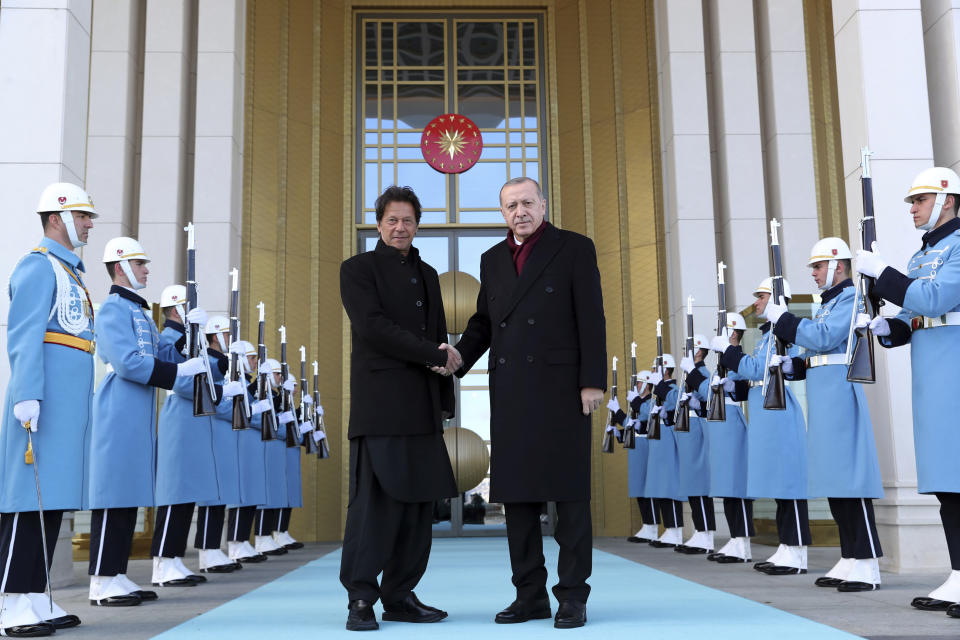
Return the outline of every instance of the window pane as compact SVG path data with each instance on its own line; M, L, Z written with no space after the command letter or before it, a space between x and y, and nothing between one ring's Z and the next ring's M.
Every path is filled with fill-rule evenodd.
M457 238L458 262L458 270L480 279L480 258L483 253L496 244L504 239L506 231L504 226L504 230L492 232L482 235L462 235ZM485 369L487 365L486 355L476 362L475 368Z
M463 224L498 224L503 223L503 217L499 210L494 211L461 211L459 222Z
M381 24L381 64L384 66L393 66L394 62L393 57L393 43L394 25L388 21Z
M535 57L536 50L535 43L535 25L529 22L523 24L523 64L526 66L532 66L536 64Z
M460 68L457 75L459 81L484 82L502 82L504 79L504 69L464 69Z
M364 100L365 108L364 112L365 124L365 128L370 129L376 129L378 126L378 109L379 101L377 85L365 85L364 94Z
M504 65L503 52L503 25L499 22L470 22L457 24L457 34L458 64L462 66L500 66Z
M472 430L484 440L490 440L490 413L489 390L461 390L460 405L461 425L466 428Z
M380 128L391 129L394 127L394 108L393 99L394 89L392 85L381 85L381 117Z
M507 51L507 65L517 65L521 64L519 30L519 23L511 23L507 25L507 39L506 43Z
M418 234L414 240L413 244L418 250L422 259L436 269L439 274L449 271L449 241L447 237L443 236L433 236L422 234ZM423 218L420 223L423 224Z
M378 175L378 165L375 163L366 163L364 171L364 195L363 208L373 208L375 201L379 194Z
M493 145L497 144L502 145L506 143L506 134L501 131L484 131L482 134L485 147L483 152L486 153L486 145Z
M499 159L506 159L506 148L501 146L492 147L486 145L486 139L488 134L484 133L483 136L485 144L481 154L481 157L488 160Z
M481 161L464 173L458 174L459 206L470 208L491 208L496 209L498 205L498 195L500 187L506 182L505 165L498 162L485 162Z
M521 127L522 106L521 89L520 85L509 85L509 128L517 128Z
M397 24L398 66L442 66L444 49L443 34L443 24L436 22L401 22Z
M398 129L414 129L421 130L434 118L444 112L443 87L439 85L397 85ZM415 142L419 145L419 137Z
M524 84L524 91L523 103L524 111L524 122L523 126L527 128L536 128L537 124L537 112L538 114L537 101L536 86L532 84Z
M443 174L436 171L425 162L406 162L398 163L398 183L402 186L410 186L415 192L420 200L422 207L429 208L446 208L446 182Z
M500 128L504 120L504 86L499 84L461 85L459 89L459 105L458 112L470 118L480 128Z
M401 131L397 133L397 143L401 145L417 145L419 148L422 131L420 131L413 133ZM439 112L435 115L441 115Z
M364 30L365 35L364 40L365 53L364 58L366 66L377 66L377 22L366 22Z

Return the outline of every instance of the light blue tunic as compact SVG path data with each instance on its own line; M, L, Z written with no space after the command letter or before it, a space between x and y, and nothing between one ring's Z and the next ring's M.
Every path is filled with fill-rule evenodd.
M155 506L156 438L156 387L172 388L176 374L176 365L158 358L159 332L142 298L115 285L99 312L96 325L97 355L112 368L102 380L94 396L90 449L90 509Z
M956 423L960 410L960 398L955 367L960 360L960 324L914 330L907 337L911 347L913 426L919 493L960 492L960 467L957 462L960 449L960 430ZM949 312L960 312L960 230L954 230L933 244L915 253L909 262L908 277L914 280L907 288L901 312L895 317L910 326L911 318L918 316L937 317ZM891 344L888 338L881 338L881 344Z
M287 494L287 461L285 439L286 430L284 425L279 425L275 439L264 442L263 452L265 464L266 501L262 508L274 509L279 508L286 508L289 502Z
M184 376L177 379L172 393L167 396L160 414L158 429L157 505L167 505L189 503L224 504L220 499L217 471L214 455L213 420L211 416L193 416L193 376ZM183 336L182 331L167 325L161 336L164 352ZM182 360L184 356L176 354Z
M748 472L747 477L747 494L752 497L791 499L805 499L807 495L807 461L805 425L802 410L790 389L786 387L786 410L767 410L763 408L763 396L761 387L757 386L750 389L748 399L750 420L747 431ZM762 381L766 364L767 346L770 336L765 325L762 336L751 355L745 355L740 362L737 372L747 380ZM793 344L787 353L795 357L799 350Z
M853 497L882 498L883 493L872 424L862 385L847 382L847 367L843 364L820 366L806 369L808 408L807 454L808 458L808 497ZM813 320L800 319L793 342L806 349L804 357L826 354L845 354L856 288L849 282L833 297L827 292L828 299L817 311Z
M212 418L212 427L214 450L214 459L220 496L216 501L201 503L201 506L226 505L236 505L240 502L239 445L237 434L232 428L233 398L225 398L217 406L217 413ZM215 383L221 387L225 382L223 371L227 365L227 358L211 350L211 367Z
M675 433L677 445L680 475L681 492L687 497L709 495L710 470L709 451L705 428L705 419L695 416L691 411L689 422L690 428L689 432ZM708 396L698 390L693 393L700 401L701 407L705 408ZM708 384L710 374L705 367L700 367L700 372L708 379L699 386L705 389ZM670 410L675 406L676 397L667 405Z
M238 447L239 459L238 470L240 481L240 493L239 502L234 506L248 506L265 505L266 498L265 443L261 441L260 430L260 415L256 415L251 418L251 427L242 431L234 432ZM247 395L251 403L255 401L251 393Z
M299 445L295 447L286 448L287 471L286 475L287 493L287 507L298 508L303 506L301 480L301 453L302 449Z
M710 453L710 496L715 497L747 498L747 452L747 427L743 412L739 403L733 404L727 402L725 410L726 420L719 422L707 422L706 428L709 433L708 442ZM744 379L735 371L728 371L727 376L731 381ZM729 394L725 394L725 401L729 398Z
M635 439L635 449L627 449L628 463L628 497L646 497L645 490L645 485L648 461L650 441L646 438L638 435ZM649 397L642 402L637 416L647 416L649 412L651 399Z
M672 426L667 426L661 419L660 440L648 440L649 445L647 471L645 482L645 497L684 501L689 497L682 493L681 489L679 464L676 437ZM676 383L672 381L672 388L665 398L664 405L672 408L671 401L676 399Z
M86 440L89 436L94 375L92 354L70 347L43 342L45 332L67 333L58 321L56 312L50 315L56 300L55 269L63 269L69 280L69 317L87 318L86 326L76 337L93 341L93 321L85 287L80 277L85 268L77 255L55 241L44 238L36 249L22 258L10 276L7 346L11 375L7 389L0 439L0 512L37 511L38 503L33 466L25 463L24 455L28 444L27 433L12 412L15 403L31 399L41 401L37 429L32 435L39 472L44 508L70 510L86 508ZM48 253L57 259L56 266L49 261Z

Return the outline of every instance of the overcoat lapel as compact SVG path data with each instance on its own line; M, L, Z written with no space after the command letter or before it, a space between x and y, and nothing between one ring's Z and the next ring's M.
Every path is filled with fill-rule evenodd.
M523 272L516 280L506 305L498 309L494 321L498 323L504 319L515 307L530 287L537 279L563 245L559 230L548 222L547 227L533 249L524 266ZM515 273L509 250L504 242L506 256L509 262L510 272Z

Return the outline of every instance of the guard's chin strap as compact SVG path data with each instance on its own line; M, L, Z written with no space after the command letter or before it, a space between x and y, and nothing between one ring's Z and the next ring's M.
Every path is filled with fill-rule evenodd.
M74 249L82 247L87 244L79 239L75 225L73 216L71 211L66 211L59 214L62 221L67 231L68 237Z
M122 269L128 280L132 289L137 290L141 290L146 286L145 283L141 283L137 280L127 259L119 260Z
M838 261L835 259L829 259L827 267L827 274L824 279L824 284L818 287L821 292L831 288L833 286L833 282Z
M178 304L174 306L180 318L182 324L186 325L185 314L185 306L182 304Z
M924 231L929 231L935 227L939 219L945 199L947 195L944 191L937 194L937 195L928 221L924 224L919 226L918 228Z

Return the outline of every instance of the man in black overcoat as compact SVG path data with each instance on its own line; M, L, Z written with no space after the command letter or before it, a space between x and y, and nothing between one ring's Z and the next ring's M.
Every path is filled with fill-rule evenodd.
M554 626L564 629L585 624L592 553L590 493L591 412L599 408L606 384L605 321L595 247L588 237L558 229L544 220L547 205L537 182L527 178L509 180L500 191L500 206L509 230L506 239L481 255L481 285L476 309L457 347L464 361L457 374L462 376L488 348L491 410L491 501L504 503L508 540L516 600L494 619L501 624L551 617L539 522L542 504L555 500L558 516L555 537L560 547L557 584L552 590L559 603Z
M378 628L372 605L382 599L384 620L411 622L436 622L446 617L447 613L419 602L413 590L426 569L431 545L434 501L458 494L442 433L442 420L453 416L454 400L452 379L432 372L430 367L459 368L461 361L449 344L437 271L422 260L412 244L421 216L420 201L409 187L390 186L376 201L376 218L380 238L375 249L348 259L341 264L341 298L352 327L349 437L350 447L350 495L343 543L340 577L349 597L348 630L369 630Z

